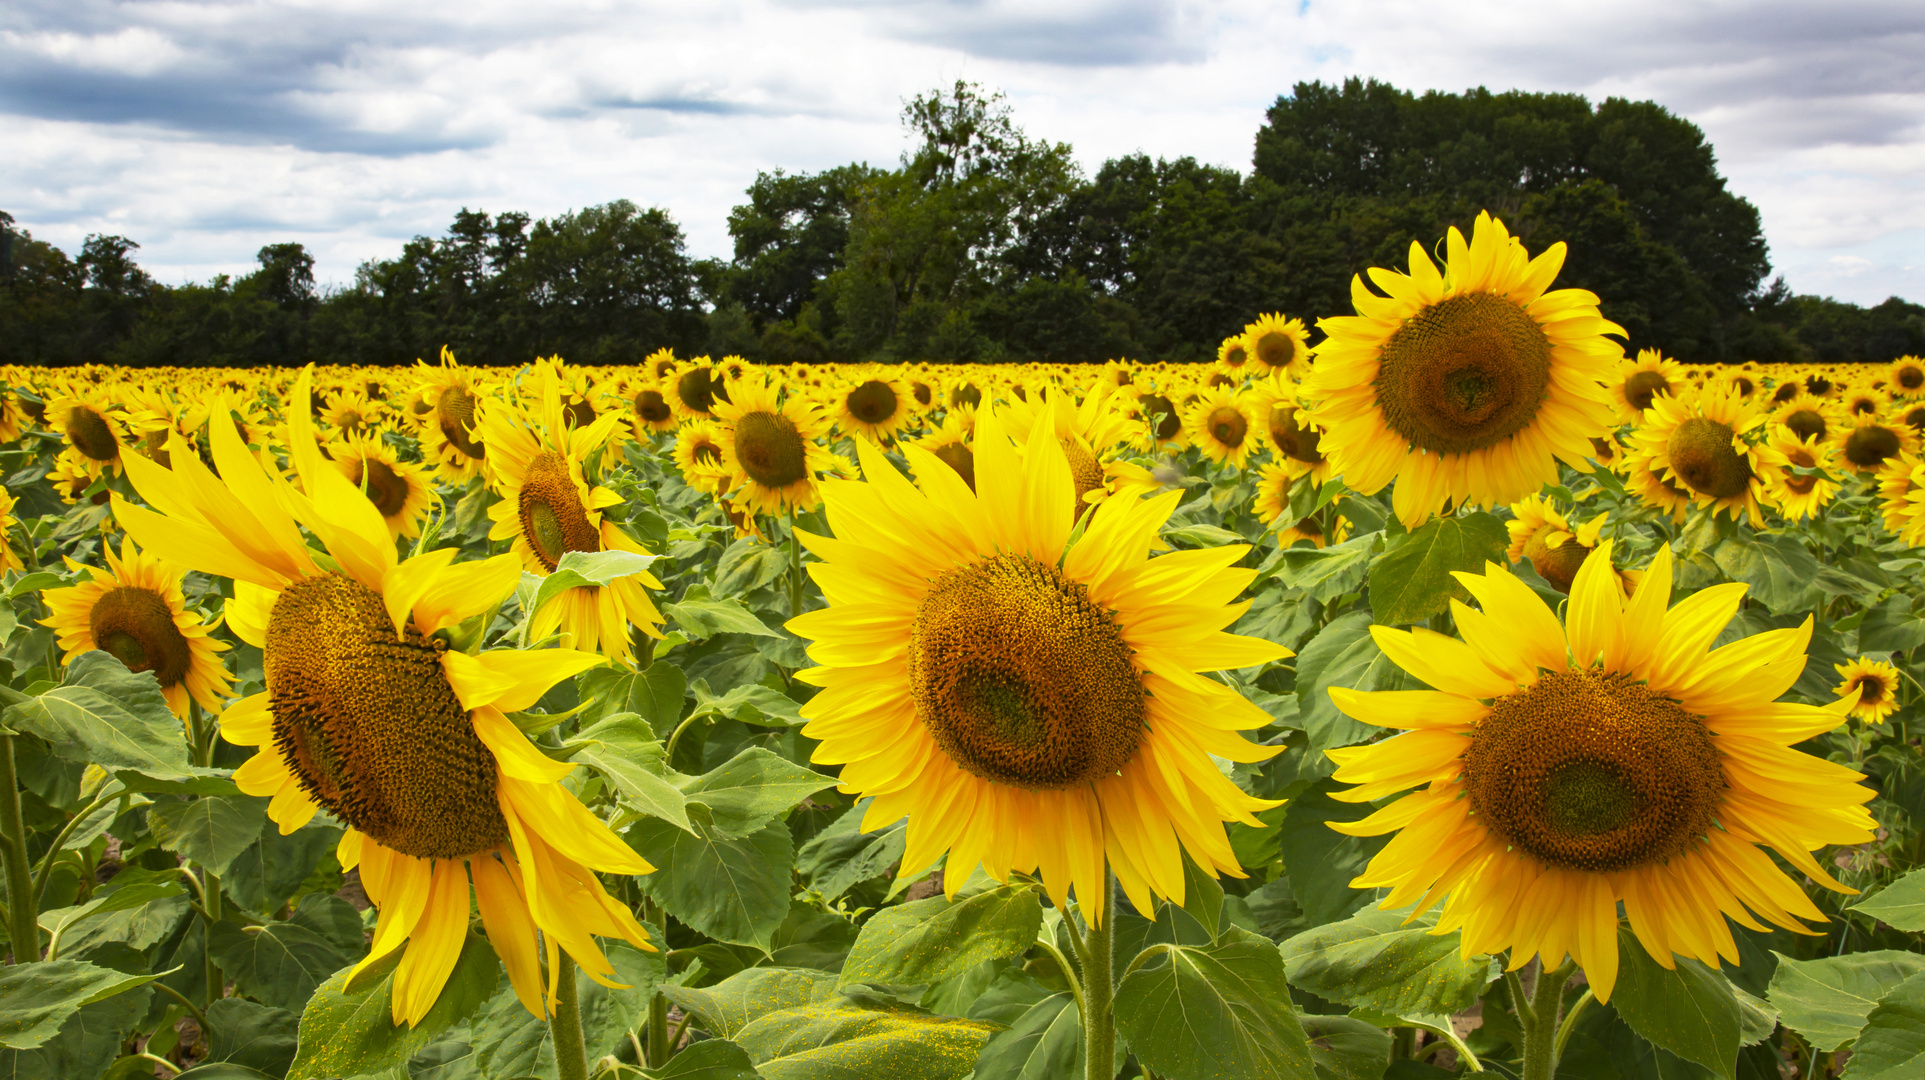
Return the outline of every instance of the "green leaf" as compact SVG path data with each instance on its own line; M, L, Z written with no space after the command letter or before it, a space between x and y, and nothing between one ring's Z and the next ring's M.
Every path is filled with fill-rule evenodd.
M1611 1004L1632 1030L1653 1044L1684 1059L1698 1063L1725 1077L1734 1076L1743 1018L1732 988L1721 974L1690 958L1677 958L1674 971L1658 966L1628 928L1619 928L1620 969Z
M831 1001L769 1013L743 1027L735 1041L745 1048L763 1080L871 1080L884 1076L894 1080L956 1080L970 1073L983 1044L1000 1028L992 1023L939 1016L880 996L844 994Z
M1284 812L1279 842L1281 856L1304 923L1312 928L1347 917L1375 900L1372 892L1350 888L1349 882L1363 872L1371 857L1388 842L1388 837L1350 837L1326 827L1329 821L1358 821L1374 811L1369 805L1339 802L1329 797L1329 791L1345 786L1327 779L1289 802Z
M1712 553L1716 565L1733 579L1749 585L1748 596L1763 604L1773 615L1808 608L1807 595L1821 575L1821 565L1801 541L1792 537L1740 532L1725 540Z
M773 582L788 570L789 560L784 550L752 537L732 542L715 563L711 593L724 596L740 596Z
M207 797L189 800L157 804L149 809L147 816L149 827L162 847L198 864L218 877L225 877L234 860L258 839L267 820L264 799Z
M1053 1080L1060 1077L1082 1077L1085 1069L1080 1015L1072 993L1058 992L1042 998L1014 1018L1008 1029L996 1034L983 1046L975 1066L975 1080Z
M279 910L308 880L321 860L330 860L341 836L339 827L311 824L284 837L277 828L264 828L259 838L236 859L222 880L222 886L228 897L247 910L264 916Z
M438 1000L419 1024L394 1026L391 1017L392 972L373 986L352 995L342 992L349 970L339 971L318 989L302 1014L299 1027L299 1049L287 1080L317 1080L328 1077L352 1077L405 1065L409 1058L455 1024L469 1017L492 996L502 969L490 945L470 932L455 966Z
M1312 600L1327 602L1356 589L1364 582L1370 559L1382 537L1374 533L1360 536L1345 543L1324 548L1291 548L1283 551L1276 576L1286 587L1303 589Z
M1925 870L1914 870L1896 880L1873 896L1850 906L1849 910L1861 912L1903 931L1925 931Z
M143 986L154 981L159 975L133 975L79 961L56 960L17 964L0 969L0 1047L27 1049L38 1047L55 1036L65 1022L85 1006Z
M1283 942L1281 949L1291 985L1348 1005L1364 1006L1390 1014L1452 1014L1470 1008L1484 988L1489 964L1483 957L1465 961L1460 955L1460 933L1434 934L1437 919L1433 911L1406 923L1407 915L1372 908L1343 921L1322 925Z
M658 1070L642 1070L642 1074L652 1080L760 1080L752 1060L743 1047L723 1039L712 1039L690 1045L677 1053L665 1066Z
M208 1061L226 1062L276 1076L285 1074L297 1051L299 1017L295 1013L234 997L223 997L207 1007L210 1047Z
M136 1031L149 1010L153 992L144 986L134 986L131 990L85 1004L62 1023L57 1034L34 1049L0 1049L0 1075L13 1080L76 1080L103 1075L116 1060L128 1036ZM144 981L148 976L134 975Z
M581 677L581 696L583 700L597 700L597 705L590 717L608 717L623 713L634 713L646 720L659 738L666 738L681 719L687 691L686 679L680 669L658 659L644 672L620 672L613 668L594 669Z
M1925 644L1925 620L1912 614L1912 599L1901 594L1890 597L1883 605L1867 608L1858 629L1858 645L1860 653L1871 654L1903 651L1908 652Z
M692 689L699 702L690 717L722 716L761 726L776 727L794 727L806 723L799 714L799 703L771 687L756 683L748 683L736 686L720 697L710 695L706 682L698 680Z
M312 929L293 922L273 922L246 928L224 921L213 925L207 946L215 959L241 992L271 1006L298 1012L331 974L359 959Z
M83 953L102 942L121 942L142 951L168 936L189 908L178 877L132 867L117 874L109 886L86 904L39 912L39 926L59 938L57 949L62 956Z
M1844 1073L1845 1080L1904 1080L1917 1077L1925 1068L1925 973L1913 974L1887 992L1869 1014L1866 1024L1853 1046L1852 1054Z
M637 879L646 893L687 926L716 940L769 951L771 935L788 915L793 846L789 830L778 822L740 839L724 836L706 820L706 807L690 815L692 828L687 833L662 820L645 819L632 825L627 832L628 843L658 869Z
M702 775L678 780L676 785L689 802L708 807L714 830L724 837L740 837L755 832L805 798L837 783L835 779L795 764L762 747L749 747L722 765Z
M1437 518L1414 531L1371 563L1368 576L1370 602L1377 622L1386 625L1409 625L1448 610L1451 597L1468 603L1472 597L1450 574L1454 571L1481 573L1487 561L1503 564L1509 541L1505 525L1489 513L1480 512L1459 517Z
M1907 952L1884 950L1802 961L1779 955L1768 993L1769 1002L1780 1011L1781 1022L1821 1050L1835 1051L1856 1037L1880 997L1902 980L1925 971L1925 956Z
M1390 1057L1392 1037L1378 1025L1349 1016L1304 1014L1298 1017L1309 1041L1309 1052L1321 1080L1380 1080Z
M881 910L866 922L842 970L842 984L865 982L898 985L934 984L987 960L1019 956L1035 944L1042 922L1042 906L1035 885L1002 885L952 903L940 896Z
M554 572L543 578L529 609L531 613L539 610L555 597L572 588L601 586L620 578L647 571L661 556L640 554L618 550L606 550L598 552L570 551L561 557Z
M1162 534L1164 539L1190 548L1215 548L1233 544L1244 544L1249 543L1243 536L1215 525L1197 523L1164 530Z
M1306 644L1296 662L1300 722L1309 738L1308 753L1322 760L1324 751L1364 741L1382 731L1342 714L1331 700L1328 691L1333 686L1365 691L1403 689L1416 684L1379 649L1369 632L1373 617L1369 610L1357 610L1335 619Z
M777 638L783 636L769 628L739 600L732 598L718 600L710 599L705 588L699 585L690 587L681 602L663 605L662 612L695 641L703 641L716 634L740 633Z
M199 775L189 760L182 724L169 710L151 673L132 674L112 655L95 650L75 658L68 667L67 684L5 710L0 721L13 730L35 734L46 740L55 754L70 760L100 765L109 770L127 769L161 780L190 780Z
M906 820L896 822L872 832L860 832L860 825L871 801L865 799L846 811L833 823L806 842L797 853L796 869L808 878L810 888L829 901L835 900L856 884L881 876L902 857L906 842Z
M1198 920L1213 938L1218 934L1223 905L1224 891L1216 876L1205 871L1185 852L1183 858L1185 877L1185 898L1182 908Z
M619 713L595 723L564 744L563 749L573 751L573 759L601 772L627 802L642 812L669 822L684 830L691 830L684 796L667 777L663 744L657 739L654 727L636 713Z
M614 981L629 984L623 990L603 987L577 968L575 972L580 1018L587 1057L591 1062L611 1053L627 1040L628 1032L643 1023L648 1004L666 971L658 954L645 954L622 943L610 943L605 953L615 968ZM531 1014L520 1002L511 985L503 984L473 1021L465 1041L477 1070L488 1077L554 1076L555 1052L549 1023Z
M1124 976L1116 991L1114 1009L1117 1022L1139 1059L1160 1076L1175 1080L1217 1080L1224 1077L1307 1076L1314 1072L1307 1037L1292 1008L1282 960L1275 945L1261 937L1230 926L1216 944L1202 947L1164 945L1168 963L1146 964Z
M825 1002L836 997L837 976L824 971L775 967L756 967L743 970L706 989L664 984L660 991L669 1001L699 1018L704 1029L717 1036L733 1039L746 1025L768 1013Z

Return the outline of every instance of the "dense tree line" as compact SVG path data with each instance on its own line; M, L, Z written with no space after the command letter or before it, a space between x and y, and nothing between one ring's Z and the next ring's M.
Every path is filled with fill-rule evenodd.
M376 364L408 363L449 343L466 362L511 363L554 352L583 363L630 363L658 346L775 361L872 359L1007 360L1200 359L1262 310L1314 318L1348 311L1351 275L1368 265L1403 266L1411 240L1428 243L1490 208L1535 250L1562 238L1572 250L1560 283L1594 289L1637 347L1655 346L1685 361L1878 360L1925 351L1925 307L1894 298L1872 308L1795 294L1773 279L1756 208L1727 190L1702 131L1654 103L1520 92L1413 93L1355 78L1338 85L1299 83L1267 112L1249 174L1185 159L1117 158L1084 177L1066 145L1028 137L1002 98L965 83L913 99L903 113L912 148L892 170L856 163L812 174L760 173L729 217L732 260L693 260L670 216L623 200L547 219L461 210L444 236L412 239L395 258L364 263L349 287L317 291L311 258L297 243L265 246L253 274L169 288L140 271L126 237L91 236L73 258L0 217L0 362L241 365L316 360Z

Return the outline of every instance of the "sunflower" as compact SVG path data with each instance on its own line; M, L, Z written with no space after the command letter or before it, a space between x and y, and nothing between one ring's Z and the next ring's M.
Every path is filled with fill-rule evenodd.
M119 521L141 544L188 568L235 580L226 620L241 639L262 649L266 691L238 702L223 715L220 734L230 743L261 748L234 773L244 793L272 797L268 812L284 835L302 827L322 808L348 826L336 852L343 869L356 869L379 914L371 950L357 972L404 949L393 977L392 1021L415 1025L429 1012L455 965L469 921L471 888L481 921L524 1006L544 1017L555 1002L551 981L546 1001L539 960L545 949L552 980L561 948L604 986L615 971L590 935L613 936L650 949L643 927L601 888L594 872L633 874L653 869L558 783L572 768L537 751L504 714L531 707L549 687L601 663L596 655L570 650L459 652L436 635L471 618L490 617L520 578L513 555L454 566L455 548L441 548L399 563L385 524L372 504L321 457L304 404L291 410L291 458L305 495L258 465L224 416L211 424L218 479L195 458L180 454L173 470L130 456L129 477L157 512L114 499ZM296 520L319 539L331 560L323 565L308 548Z
M1759 449L1767 497L1787 520L1795 522L1814 516L1833 499L1840 486L1833 474L1836 468L1834 448L1811 437L1801 438L1786 425L1774 425L1766 441ZM1800 469L1817 471L1800 473Z
M377 430L381 422L381 411L360 391L351 389L327 395L325 404L319 412L321 421L343 435L356 435L372 433Z
M944 396L947 407L952 408L964 405L974 408L982 407L983 394L981 389L967 378L955 377L948 382Z
M913 418L915 399L906 383L877 367L864 376L851 380L834 395L834 415L838 430L844 435L865 437L880 442L887 442Z
M1919 447L1918 435L1907 424L1887 422L1876 412L1869 414L1855 414L1833 431L1830 440L1843 464L1862 474L1875 473L1888 460L1903 452L1916 452Z
M45 479L65 504L74 505L95 482L95 473L85 456L71 447L66 447L59 452ZM92 504L99 505L107 502L107 492L101 491L92 496Z
M1216 375L1226 380L1226 385L1235 386L1249 372L1253 359L1252 342L1246 334L1240 333L1226 338L1221 342L1216 355Z
M105 470L119 476L122 466L122 449L127 436L123 411L97 396L71 392L47 402L45 414L47 427L62 436L76 463L91 477L99 476Z
M1125 403L1125 414L1142 425L1141 430L1130 439L1131 445L1146 451L1157 449L1180 450L1186 441L1182 416L1179 407L1168 395L1145 387L1134 392L1135 402L1133 407Z
M1013 436L1025 454L1038 418L1047 412L1052 421L1044 426L1053 431L1070 464L1074 483L1074 500L1079 509L1121 492L1136 495L1153 493L1162 487L1146 469L1116 457L1118 449L1127 442L1131 426L1130 417L1117 408L1117 387L1099 378L1088 389L1080 401L1062 387L1046 386L1031 400L1011 403L999 413L1003 429Z
M1925 465L1914 454L1902 452L1885 463L1878 474L1877 487L1883 523L1887 531L1902 538L1910 546L1925 546L1925 517L1920 514L1925 508Z
M1268 723L1268 717L1230 688L1197 672L1256 666L1291 654L1278 645L1222 631L1244 608L1230 602L1255 572L1230 568L1249 548L1239 545L1146 557L1181 494L1098 503L1074 545L1071 465L1041 418L1020 458L997 418L984 412L976 429L977 492L918 445L903 447L919 482L908 482L872 443L858 443L866 482L836 481L823 486L834 539L797 532L821 560L810 567L831 606L789 620L819 665L796 676L824 689L802 708L808 737L821 740L814 761L841 764L841 790L874 796L864 828L909 818L904 866L924 867L946 851L945 888L952 896L979 863L994 879L1037 869L1053 901L1061 908L1072 885L1093 921L1102 918L1106 862L1138 910L1152 911L1153 896L1184 897L1183 851L1208 872L1243 875L1221 825L1275 804L1243 794L1217 767L1217 761L1258 762L1277 754L1236 734Z
M663 384L680 421L712 418L717 403L728 399L719 395L724 381L720 372L709 363L707 357L699 357L678 364L671 378Z
M4 487L0 487L0 576L9 571L24 571L24 563L14 549L12 542L12 533L19 523L14 515L16 504L14 497Z
M1876 387L1856 387L1845 390L1839 400L1839 408L1844 417L1849 421L1862 417L1879 415L1893 400L1889 393Z
M1925 433L1925 402L1913 401L1896 402L1894 411L1896 419L1912 429L1914 433Z
M767 375L746 379L736 387L733 401L717 405L726 452L724 461L731 478L739 478L739 485L731 492L734 504L749 512L775 515L812 510L818 504L817 477L824 473L844 471L844 462L821 445L829 424L816 405L795 394L782 395Z
M1633 600L1623 598L1605 541L1586 559L1573 584L1564 624L1524 583L1500 567L1455 575L1483 610L1451 601L1462 640L1427 631L1372 627L1373 638L1393 661L1434 689L1369 693L1332 688L1337 708L1364 723L1412 730L1380 743L1329 751L1340 781L1358 785L1334 797L1363 803L1421 786L1361 821L1331 823L1337 831L1361 837L1397 832L1351 887L1389 889L1381 909L1443 905L1436 932L1462 931L1462 955L1508 951L1512 971L1539 955L1549 971L1567 955L1583 967L1596 998L1608 1002L1618 971L1618 903L1648 954L1668 968L1679 953L1715 966L1739 957L1725 917L1762 932L1766 922L1799 932L1823 915L1761 847L1829 888L1850 893L1810 853L1824 845L1868 842L1875 822L1861 805L1874 797L1859 773L1790 748L1841 723L1846 702L1824 708L1778 701L1804 671L1812 624L1760 633L1714 650L1708 648L1742 603L1743 584L1713 585L1671 608L1673 555L1662 545Z
M28 424L28 418L15 391L0 381L0 445L12 444L20 439Z
M1447 236L1447 264L1441 271L1417 243L1411 244L1409 276L1373 267L1369 277L1391 295L1374 296L1357 277L1351 291L1359 315L1320 320L1325 335L1304 385L1304 396L1318 401L1312 416L1324 433L1321 445L1350 489L1372 495L1394 479L1393 506L1400 520L1413 529L1443 506L1507 504L1558 479L1557 460L1588 472L1589 439L1604 435L1613 425L1604 386L1623 354L1620 346L1603 335L1625 333L1599 314L1597 296L1580 289L1546 291L1564 262L1565 244L1556 243L1535 259L1488 213L1479 213L1470 243L1453 227Z
M1898 673L1893 665L1862 656L1846 664L1832 665L1843 680L1833 691L1839 698L1853 698L1857 703L1850 708L1850 715L1868 723L1883 723L1885 718L1897 710Z
M86 566L67 559L70 571L86 570L89 576L73 586L48 590L42 594L51 616L40 623L54 629L65 663L82 653L95 650L109 652L134 673L152 671L172 712L185 721L190 697L210 713L220 712L224 698L233 696L232 681L218 654L230 646L210 636L211 626L187 608L181 586L184 571L139 550L124 536L118 557L111 548L102 548L108 569Z
M1805 392L1801 384L1791 383L1796 391L1789 397L1779 402L1769 415L1770 423L1785 425L1801 438L1825 439L1836 423L1835 406L1830 402L1819 399Z
M440 480L450 486L462 486L482 472L487 450L478 434L477 417L482 401L472 370L459 366L451 350L443 346L439 368L418 364L419 382L413 395L429 408L417 415L419 441L424 460L433 462Z
M1250 411L1260 420L1274 456L1293 476L1310 475L1314 484L1323 485L1334 473L1334 467L1320 447L1322 433L1311 423L1308 411L1302 408L1299 401L1299 388L1287 380L1278 379L1252 392L1249 403Z
M1750 401L1760 388L1755 374L1749 371L1739 370L1726 373L1722 377L1722 388L1727 392L1743 400Z
M671 348L661 348L648 355L642 363L646 378L660 384L664 384L680 365Z
M1734 397L1708 390L1684 397L1656 397L1644 423L1634 436L1643 452L1677 487L1691 489L1694 501L1734 517L1745 515L1755 527L1762 527L1761 500L1769 502L1761 469L1763 458L1745 436L1765 423L1762 415Z
M975 465L970 440L976 425L976 411L972 406L962 405L948 409L939 427L916 444L957 473L973 493L975 490Z
M1635 360L1627 359L1620 361L1615 379L1610 385L1610 396L1620 421L1629 424L1637 423L1655 396L1676 394L1676 388L1684 379L1684 368L1675 361L1664 357L1657 349L1642 349Z
M1598 542L1599 534L1608 516L1604 512L1574 528L1564 514L1541 495L1531 495L1510 507L1515 518L1505 524L1511 540L1506 556L1511 564L1528 561L1537 574L1559 591L1568 594L1578 571Z
M1899 398L1913 398L1925 393L1925 362L1918 357L1907 355L1899 358L1890 365L1887 376L1893 395Z
M659 384L650 379L631 383L624 393L631 410L630 424L633 435L638 440L646 438L649 433L674 431L677 426L675 409Z
M672 457L685 482L691 486L711 491L725 491L735 486L725 466L725 450L719 426L712 421L694 421L677 429Z
M1341 543L1348 535L1349 521L1334 509L1346 497L1341 495L1332 501L1331 506L1289 524L1279 525L1280 521L1289 510L1290 493L1300 473L1293 473L1289 466L1271 462L1260 467L1252 510L1263 523L1276 529L1278 547L1288 549L1299 540L1308 540L1319 549L1332 542ZM1333 522L1326 528L1326 518Z
M391 537L417 537L430 509L438 500L430 479L420 465L400 461L394 450L377 435L352 435L328 448L328 453L343 476L373 502L386 523Z
M1229 389L1213 388L1200 395L1184 414L1184 428L1191 442L1211 461L1240 468L1245 467L1249 454L1260 448L1263 428L1259 426L1243 396Z
M1264 314L1245 327L1242 337L1248 343L1251 360L1249 368L1277 377L1300 377L1307 372L1310 361L1307 330L1302 320L1297 318L1287 319L1279 313Z
M599 511L622 501L612 490L587 484L582 463L608 441L623 418L612 410L586 427L568 427L559 383L542 376L539 419L532 419L514 408L491 408L483 415L482 433L492 450L488 465L500 500L489 508L491 540L512 539L512 551L527 572L543 578L556 571L563 556L571 552L624 551L640 555L651 554ZM629 625L659 639L663 620L645 590L662 588L660 581L644 569L600 585L584 585L560 591L530 615L529 639L542 640L560 629L564 645L592 652L599 650L620 665L632 664Z

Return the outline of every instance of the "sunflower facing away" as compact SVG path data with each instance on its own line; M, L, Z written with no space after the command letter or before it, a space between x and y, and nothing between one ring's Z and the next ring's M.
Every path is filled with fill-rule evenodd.
M1851 707L1850 715L1868 723L1881 723L1898 708L1897 696L1899 675L1893 664L1874 660L1870 657L1860 657L1846 664L1835 664L1834 669L1841 677L1841 682L1833 691L1839 698L1854 698L1856 703Z
M1243 794L1215 761L1260 762L1278 753L1237 734L1267 724L1267 716L1227 686L1197 673L1258 665L1290 655L1279 645L1223 632L1247 606L1232 602L1255 572L1231 567L1248 549L1241 545L1147 557L1180 492L1144 499L1117 497L1098 503L1072 546L1073 481L1069 464L1041 415L1020 458L996 417L984 412L975 431L976 490L918 445L903 446L918 482L905 479L871 443L859 443L865 481L827 481L823 498L836 539L797 533L822 560L809 567L830 605L789 621L818 664L796 676L824 689L802 708L818 762L842 764L841 790L875 798L862 823L869 830L908 817L905 869L926 867L947 851L945 886L952 895L979 863L994 878L1036 870L1059 907L1072 886L1091 919L1100 919L1106 862L1138 911L1152 911L1152 896L1184 897L1183 851L1209 872L1242 876L1222 825L1275 804Z
M492 614L520 577L513 555L454 566L455 548L442 548L399 562L385 524L371 503L320 456L307 410L297 407L290 416L293 465L306 493L262 469L223 417L211 424L218 478L187 454L170 470L130 454L129 476L153 511L114 498L119 522L144 546L183 566L235 580L226 620L241 639L262 649L267 690L234 704L222 718L221 735L231 743L261 748L234 775L243 793L272 797L268 814L287 835L324 809L348 826L336 853L344 869L355 868L380 913L366 967L405 948L393 977L392 1020L413 1025L429 1012L455 965L469 921L471 891L484 928L524 1006L541 1017L553 1006L559 947L605 986L614 970L592 935L617 937L650 949L641 925L600 887L594 872L634 874L652 869L558 782L571 768L541 755L503 714L531 707L549 687L601 663L600 656L571 650L459 652L435 635L472 617ZM320 540L332 563L317 563L296 522ZM544 947L549 966L546 999L541 964Z
M1338 780L1358 785L1334 797L1363 803L1421 786L1359 822L1330 824L1349 836L1396 834L1351 886L1389 888L1381 909L1442 907L1436 933L1461 929L1464 956L1510 950L1509 968L1521 968L1536 954L1552 969L1568 954L1583 968L1599 1001L1608 1001L1617 976L1618 902L1646 951L1668 969L1678 953L1714 966L1739 956L1725 917L1762 932L1766 923L1806 933L1800 921L1824 918L1801 888L1773 864L1766 846L1810 879L1849 893L1810 853L1826 845L1868 842L1875 824L1862 805L1874 796L1857 772L1791 748L1842 723L1847 701L1823 708L1777 701L1803 673L1811 626L1769 631L1709 649L1744 599L1744 584L1713 585L1670 608L1672 557L1662 545L1633 599L1624 599L1604 542L1588 557L1573 586L1564 624L1521 580L1491 564L1483 575L1455 574L1483 608L1451 602L1462 640L1423 630L1371 629L1390 659L1434 689L1368 693L1332 688L1331 698L1343 712L1366 723L1410 730L1378 744L1329 751Z
M600 511L621 501L613 490L587 484L582 463L611 436L624 417L612 410L585 427L567 428L560 386L551 378L542 377L539 419L507 406L492 408L483 417L482 430L491 451L489 466L500 501L489 508L492 540L513 539L512 550L528 573L543 577L555 572L563 556L571 552L624 551L640 555L651 554ZM659 580L645 570L598 585L579 586L556 594L530 616L530 640L542 640L559 629L565 645L592 652L598 650L621 665L633 662L629 626L659 639L663 620L645 590L662 588Z
M1417 242L1411 245L1409 275L1372 267L1369 278L1389 296L1375 296L1357 276L1351 290L1358 315L1323 319L1318 325L1326 334L1304 386L1304 397L1318 401L1313 416L1325 433L1321 445L1350 489L1372 495L1394 479L1393 505L1400 520L1413 529L1444 506L1507 504L1558 480L1557 459L1588 473L1591 441L1612 427L1606 383L1622 357L1622 347L1604 336L1625 332L1601 316L1596 295L1581 289L1546 291L1563 265L1566 249L1561 241L1533 259L1500 222L1480 212L1469 243L1454 226L1447 236L1447 264L1440 270Z
M210 636L211 629L198 614L187 609L181 587L183 571L137 549L130 538L123 538L120 553L103 546L107 568L89 567L67 559L70 571L87 570L88 578L71 587L49 590L42 594L51 615L41 623L54 629L66 662L85 651L102 650L116 657L132 672L152 671L173 714L185 720L190 696L210 713L219 713L233 683L218 655L230 646Z

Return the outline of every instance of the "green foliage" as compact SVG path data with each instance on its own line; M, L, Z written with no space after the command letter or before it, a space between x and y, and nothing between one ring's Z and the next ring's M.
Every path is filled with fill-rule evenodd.
M1309 1042L1292 1008L1283 963L1274 946L1261 937L1232 928L1212 946L1163 946L1163 956L1126 974L1117 989L1117 1024L1141 1059L1160 1075L1177 1080L1199 1080L1236 1075L1300 1076L1312 1072Z
M325 1077L354 1076L399 1066L449 1028L473 1015L494 993L502 968L490 946L470 933L440 998L419 1024L395 1026L391 1020L392 971L371 986L347 993L347 968L326 980L307 1003L301 1016L298 1053L288 1072L288 1080L318 1080Z
M1370 564L1369 580L1374 616L1379 625L1399 626L1416 623L1448 610L1450 600L1471 601L1468 591L1451 576L1452 572L1483 573L1486 562L1504 563L1509 540L1503 524L1491 515L1479 513L1460 517L1439 518L1398 539Z
M1780 1013L1782 1022L1820 1050L1835 1050L1855 1040L1879 999L1898 983L1925 970L1925 957L1914 953L1883 950L1801 961L1780 955L1770 984L1769 1001Z
M984 962L1023 955L1034 943L1044 915L1036 888L1029 886L1002 886L953 902L936 896L879 912L866 923L842 971L842 983L934 984Z
M1281 949L1291 985L1348 1005L1365 1006L1390 1014L1451 1014L1471 1008L1485 986L1489 964L1481 958L1462 958L1459 933L1437 934L1435 913L1411 919L1407 914L1372 910L1307 931L1282 943Z
M1734 1077L1744 1019L1740 1004L1729 982L1720 974L1695 960L1675 957L1675 968L1667 970L1654 961L1627 927L1619 930L1620 969L1611 1005L1636 1033L1663 1050L1697 1063L1725 1077Z

